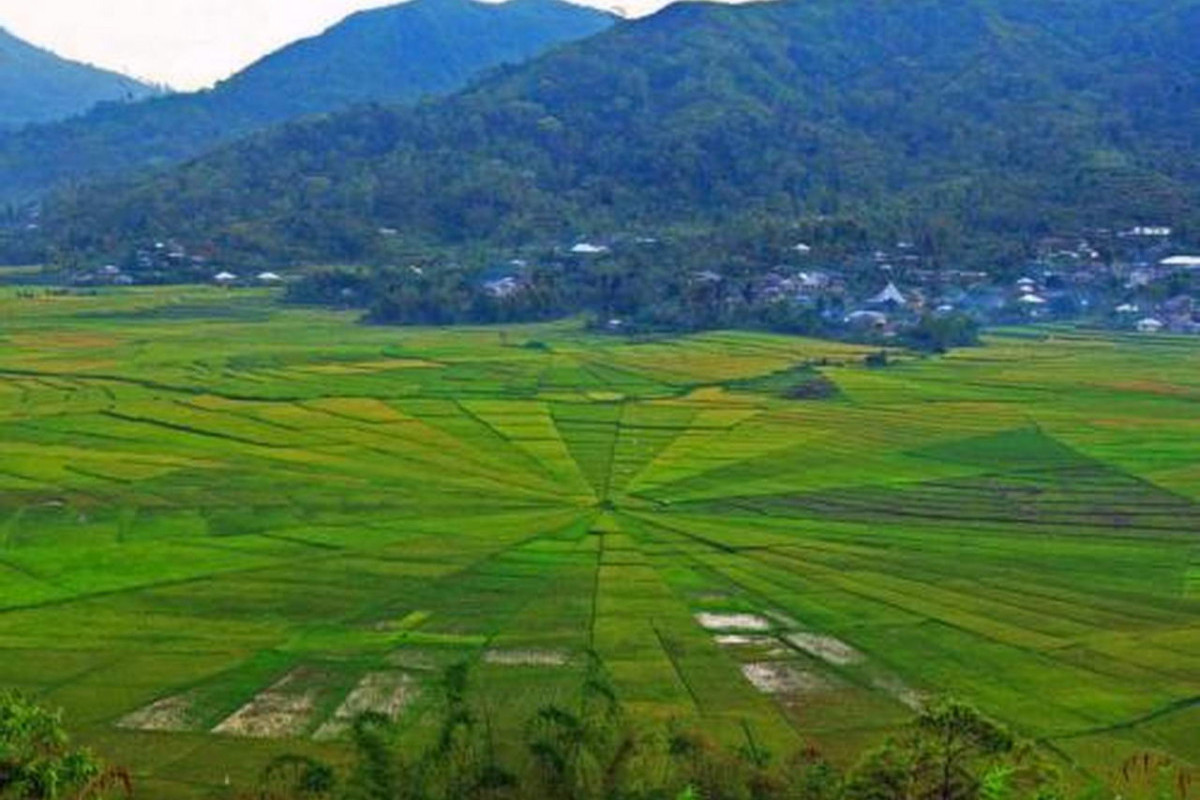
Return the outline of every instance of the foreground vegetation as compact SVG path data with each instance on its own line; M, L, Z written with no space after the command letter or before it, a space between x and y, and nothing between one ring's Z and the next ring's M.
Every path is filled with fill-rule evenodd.
M636 725L626 714L594 654L578 697L564 705L544 705L522 724L519 736L502 737L486 703L468 692L468 666L456 664L443 674L437 723L421 745L414 747L390 715L365 711L349 727L354 758L341 770L306 755L281 755L265 765L252 789L225 788L216 795L248 800L571 800L1004 800L1019 798L1054 800L1078 794L1032 744L1018 740L1009 730L965 704L939 699L921 710L897 735L862 755L852 768L843 772L810 746L782 760L759 745L748 730L744 744L733 749L674 721L658 730ZM9 800L96 799L137 795L126 772L100 763L86 750L72 749L59 719L16 695L0 693L0 796ZM1112 785L1091 784L1082 795L1090 798L1185 800L1193 796L1195 773L1167 758L1147 753L1126 762Z
M253 797L262 800L333 797L349 800L455 800L471 798L537 798L541 800L785 800L865 800L888 799L972 800L1024 797L1053 798L1059 790L1053 770L1005 729L962 703L941 702L922 712L901 735L867 754L845 775L810 747L780 761L748 735L741 747L727 748L697 732L673 724L646 734L630 722L599 665L594 661L579 697L568 705L545 705L525 722L518 749L500 742L485 709L470 702L464 666L453 667L446 674L440 724L430 742L420 751L398 747L398 731L389 718L373 714L358 719L353 727L354 763L340 782L331 768L311 759L283 756L265 769ZM1178 798L1189 796L1183 783Z
M574 710L595 653L627 719L641 732L703 731L722 760L749 746L772 753L771 772L811 742L838 771L847 771L940 695L961 697L1054 761L1064 774L1115 785L1129 757L1153 751L1184 765L1199 762L1200 464L1200 350L1194 340L1037 329L990 334L982 346L931 359L893 350L885 367L867 367L865 347L766 334L718 332L638 341L593 335L576 322L452 330L361 326L357 315L283 307L267 292L176 287L48 295L0 291L0 682L65 713L82 744L128 769L147 798L204 798L223 786L252 788L264 764L285 753L316 760L350 775L356 714L369 710L393 718L399 751L415 759L441 730L444 668L466 661L495 739L524 752L525 723L549 706ZM523 757L510 756L505 768L524 775Z

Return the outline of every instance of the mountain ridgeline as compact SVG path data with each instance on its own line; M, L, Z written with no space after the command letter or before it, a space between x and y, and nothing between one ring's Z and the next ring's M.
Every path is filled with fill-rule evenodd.
M480 73L501 64L522 62L558 44L597 33L614 23L611 14L555 0L519 0L498 4L459 0L415 0L404 4L357 13L318 36L282 48L208 91L169 96L138 104L106 105L83 117L0 137L0 192L10 200L32 197L57 184L183 161L217 145L285 120L342 109L360 103L409 103L426 96L459 90Z
M111 252L155 236L213 245L225 256L280 261L372 259L383 228L409 242L521 244L584 233L730 224L833 214L916 233L951 251L988 236L1011 237L1085 226L1157 220L1195 229L1200 175L1200 51L1190 39L1200 25L1198 0L1069 0L1032 4L1015 0L786 0L745 6L685 3L490 76L458 95L410 109L363 108L293 125L233 145L159 176L59 195L48 214L59 245L75 252Z
M157 93L158 89L123 75L65 59L22 40L0 27L0 129L11 128L69 117L86 111L101 102L128 101L139 99Z

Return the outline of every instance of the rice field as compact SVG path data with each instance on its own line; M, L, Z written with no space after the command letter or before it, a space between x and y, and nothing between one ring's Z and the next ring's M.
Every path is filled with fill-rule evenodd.
M420 736L440 669L465 659L497 719L516 719L577 687L589 650L601 657L627 707L644 720L690 719L734 743L748 734L780 753L808 741L843 760L901 724L931 694L965 697L1082 770L1105 772L1136 751L1157 750L1200 764L1200 342L1051 330L990 336L986 347L869 370L856 346L751 333L715 333L642 342L586 335L576 323L453 330L366 328L345 314L278 307L266 293L177 288L29 299L0 288L0 682L63 708L82 739L134 771L148 796L188 798L254 774L268 756L289 750L338 759L349 720L364 709L386 712ZM827 399L785 399L790 380L817 372L838 387Z

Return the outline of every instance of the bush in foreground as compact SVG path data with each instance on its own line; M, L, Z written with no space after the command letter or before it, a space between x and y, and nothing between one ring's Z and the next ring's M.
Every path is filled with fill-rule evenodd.
M106 766L85 749L73 748L59 716L38 706L24 696L11 692L0 692L0 800L56 800L60 798L75 800L98 800L102 798L131 793L130 780L125 772Z
M701 732L674 724L655 730L640 729L627 718L598 662L594 662L576 700L569 705L546 705L525 722L519 748L499 741L489 718L469 701L465 667L451 668L444 681L444 699L436 733L425 748L414 751L401 747L398 727L384 716L366 714L354 726L355 763L336 785L327 767L292 757L275 763L266 771L262 785L243 800L693 800L1046 800L1060 796L1057 774L1005 728L966 705L952 701L938 702L921 713L908 728L844 773L810 748L780 760L757 744L748 730L743 746L728 748Z

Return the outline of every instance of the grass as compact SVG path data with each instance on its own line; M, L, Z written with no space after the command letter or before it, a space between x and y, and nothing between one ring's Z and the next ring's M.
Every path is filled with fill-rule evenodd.
M1170 337L1137 338L1046 329L1036 337L993 336L984 347L869 371L852 345L729 331L638 343L586 334L573 324L442 330L366 328L344 314L280 308L268 293L177 287L31 299L0 289L0 681L63 707L86 741L135 770L153 796L189 797L252 774L272 752L301 750L339 759L338 742L242 740L209 732L265 690L296 674L286 691L310 694L295 730L314 732L367 673L403 669L425 688L403 718L420 735L439 667L468 659L497 719L516 719L575 686L588 648L602 656L626 704L644 719L692 718L730 741L752 734L778 753L809 739L843 760L905 720L914 697L947 692L969 699L1084 770L1104 770L1136 750L1158 749L1195 764L1200 675L1200 342ZM187 698L186 731L165 734L117 727L132 712L174 696ZM767 629L742 642L700 627L699 613L761 617ZM804 687L764 694L744 676L773 671L804 676ZM833 388L817 397L788 397L819 376Z

